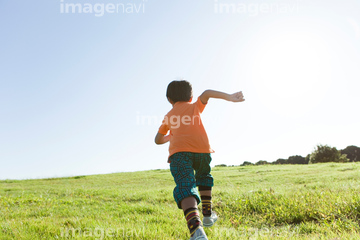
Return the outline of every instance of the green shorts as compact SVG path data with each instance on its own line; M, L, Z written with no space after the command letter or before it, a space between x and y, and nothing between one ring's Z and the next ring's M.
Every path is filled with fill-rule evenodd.
M171 161L170 166L170 170L177 186L174 188L173 195L179 209L181 209L181 201L185 198L192 196L194 196L198 204L201 202L197 186L210 187L214 185L212 176L210 173L211 169L210 165L211 159L210 153L201 153L183 152L179 152L170 156L169 159Z

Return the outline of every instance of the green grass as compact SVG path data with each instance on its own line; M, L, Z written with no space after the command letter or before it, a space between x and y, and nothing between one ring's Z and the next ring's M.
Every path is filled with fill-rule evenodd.
M0 181L0 239L179 239L190 239L182 212L178 210L172 196L174 185L171 174L167 169L141 172L30 180L10 180ZM212 173L215 179L213 194L214 209L220 217L218 222L211 228L206 230L209 239L359 239L360 229L359 225L360 213L360 163L335 164L337 163L301 165L275 165L213 168Z

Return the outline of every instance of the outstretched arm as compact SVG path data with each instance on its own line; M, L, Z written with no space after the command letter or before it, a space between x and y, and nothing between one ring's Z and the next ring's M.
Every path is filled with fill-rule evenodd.
M162 144L167 143L170 139L170 135L165 135L158 133L157 134L155 138L155 143L159 145Z
M203 104L207 104L208 100L211 98L216 98L225 100L233 102L241 102L245 101L244 97L241 91L231 94L229 94L213 90L206 90L200 95L200 99Z

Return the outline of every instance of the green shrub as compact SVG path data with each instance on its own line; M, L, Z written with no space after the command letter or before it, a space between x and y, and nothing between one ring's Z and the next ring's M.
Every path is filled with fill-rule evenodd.
M309 163L315 163L334 162L348 162L349 160L346 156L346 154L340 154L342 153L335 148L336 147L331 147L327 145L317 145L316 149L312 152L310 156Z
M252 162L244 161L243 164L239 165L241 166L254 165Z
M352 162L355 162L360 161L360 148L356 146L349 146L344 149L342 150L341 151L342 154L346 154L348 159Z

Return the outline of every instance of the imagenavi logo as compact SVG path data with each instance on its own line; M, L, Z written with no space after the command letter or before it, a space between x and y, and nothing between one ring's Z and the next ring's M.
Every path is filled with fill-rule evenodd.
M251 17L255 17L264 14L288 14L295 13L299 12L299 0L240 0L214 0L214 14L242 14L247 15Z
M137 1L127 0L127 2L107 3L101 3L97 2L93 3L85 2L76 2L69 0L60 0L60 14L84 14L93 15L97 17L101 17L107 14L141 14L145 13L145 4L148 0L139 0Z

